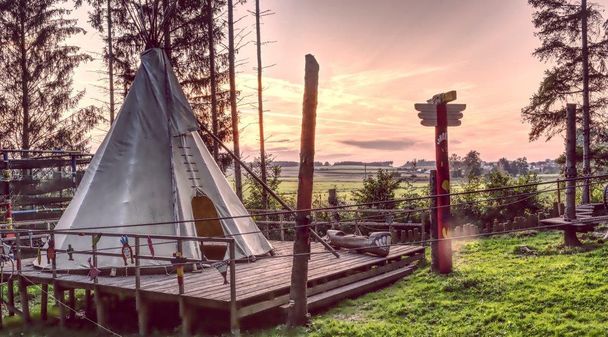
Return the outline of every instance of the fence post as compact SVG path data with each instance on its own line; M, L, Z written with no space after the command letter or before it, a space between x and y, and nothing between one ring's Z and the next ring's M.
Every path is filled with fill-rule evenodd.
M99 330L103 330L102 326L106 325L107 312L106 311L106 306L99 287L97 277L93 279L94 285L94 300L96 308L96 319L98 324L100 325ZM92 247L92 258L94 267L96 268L98 267L97 260L97 242L96 235L92 233L91 237Z
M280 235L280 239L281 241L285 241L284 224L283 225L284 217L283 213L280 213L279 216L279 221Z
M18 277L19 286L20 298L22 309L23 318L26 323L30 323L31 319L29 309L29 303L27 289L27 283L26 279L22 276L22 265L21 242L21 234L18 230L16 233L15 242L16 251L17 267L19 278Z
M141 253L140 242L140 237L136 235L135 240L135 284L136 292L135 296L136 304L136 309L138 317L138 328L140 336L146 336L149 334L148 327L148 310L147 306L142 297L141 290L141 266L140 257Z
M557 196L557 215L558 217L562 215L561 202L561 182L558 177L557 182L557 192L556 190Z
M235 242L233 238L229 245L230 269L230 320L231 332L233 336L238 336L240 332L239 323L239 315L237 306L236 289L236 268L235 270L236 262Z

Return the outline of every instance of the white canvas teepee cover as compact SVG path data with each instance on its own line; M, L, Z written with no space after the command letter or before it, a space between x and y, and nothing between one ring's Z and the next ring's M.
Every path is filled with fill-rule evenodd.
M229 185L196 131L198 127L195 117L181 89L164 52L160 49L150 49L142 54L140 67L118 116L92 160L72 200L56 226L57 230L75 230L118 233L135 233L151 235L197 236L194 222L186 221L194 219L191 202L194 196L203 194L213 202L219 217L244 216L248 213ZM225 235L234 235L237 259L267 253L273 248L250 217L224 219L220 221ZM91 251L91 236L62 235L57 234L55 247L64 251L70 244L75 251ZM57 254L57 265L59 269L88 268L88 255L73 254L74 261L69 261L66 254ZM102 236L97 245L98 251L120 253L122 246L118 237ZM176 250L176 243L153 239L155 255L160 256L171 256ZM202 254L196 242L183 242L183 253L185 257L200 259ZM98 256L98 267L122 267L124 263L121 257ZM151 255L145 240L140 240L141 255ZM142 265L159 264L149 260L141 260ZM186 222L157 225L152 223L180 221ZM47 258L43 255L41 267L45 266ZM142 226L131 226L135 224L151 224ZM133 238L128 244L134 245Z

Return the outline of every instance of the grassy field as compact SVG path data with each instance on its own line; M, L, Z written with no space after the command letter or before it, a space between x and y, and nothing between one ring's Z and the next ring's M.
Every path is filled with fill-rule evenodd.
M311 336L318 337L341 336L555 336L606 336L608 329L608 246L592 240L586 242L586 248L578 250L565 250L560 246L561 236L556 232L527 236L505 236L471 242L463 245L455 257L455 272L449 276L439 276L429 273L427 268L422 268L412 276L387 289L345 302L330 311L314 317L310 328L289 331L283 327L249 333L251 337L284 336ZM517 248L524 244L536 253L532 255L520 255Z
M556 232L530 233L512 234L460 244L455 255L455 272L449 276L440 276L429 273L427 265L421 268L411 276L388 288L351 300L345 301L328 311L313 316L311 327L289 330L283 326L244 331L244 335L249 337L294 336L328 337L333 336L355 337L392 336L605 336L608 329L608 246L595 239L587 238L583 249L565 250L561 245L561 234ZM36 325L26 328L6 322L12 327L0 331L1 336L66 336L55 327ZM102 336L89 329L69 330L72 336ZM175 331L156 335L179 336ZM527 253L521 254L524 244L528 249Z

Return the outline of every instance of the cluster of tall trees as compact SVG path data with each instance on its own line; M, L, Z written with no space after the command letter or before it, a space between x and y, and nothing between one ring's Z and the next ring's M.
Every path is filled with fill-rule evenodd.
M85 32L76 25L76 20L69 18L70 13L65 0L0 0L0 71L5 77L0 83L0 142L2 147L27 149L36 148L56 148L85 149L88 144L87 134L100 119L100 110L93 106L79 107L85 91L76 91L73 87L73 73L78 66L90 60L90 56L82 52L79 47L67 43L69 38Z
M141 52L152 47L163 47L196 115L222 141L233 141L235 153L239 156L237 95L235 79L236 53L247 35L244 30L234 30L234 7L243 4L243 0L76 0L0 0L0 69L9 79L0 83L0 146L11 148L60 148L85 151L89 144L89 133L102 119L113 123L120 101L125 97L134 78ZM93 58L78 47L69 43L71 38L86 33L72 16L73 7L87 6L89 24L104 37L103 59L108 68L107 72L109 101L107 105L80 107L85 92L73 90L74 69ZM261 46L259 22L259 0L256 0L256 12L258 57L260 133L260 149L264 160L261 76ZM202 133L203 138L221 167L225 168L232 162L229 156L221 153L218 144L207 135ZM235 165L237 195L242 196L240 167Z
M534 10L533 21L541 46L535 49L533 55L550 66L546 71L537 91L533 94L528 105L522 109L523 120L531 124L530 139L534 140L544 137L548 139L562 132L566 127L565 103L576 103L580 106L579 119L583 133L583 174L587 175L591 173L592 146L608 141L606 129L608 121L604 112L608 104L606 92L608 88L608 72L605 61L608 54L608 23L602 15L602 8L597 4L581 0L527 0ZM583 202L589 202L589 187L587 182L583 192Z

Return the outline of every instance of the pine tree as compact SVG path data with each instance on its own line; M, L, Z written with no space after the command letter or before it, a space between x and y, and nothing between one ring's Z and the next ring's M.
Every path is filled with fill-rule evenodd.
M608 97L604 95L608 85L604 59L608 53L606 38L603 28L603 20L599 6L595 4L587 4L586 10L582 10L580 2L572 0L529 0L529 4L534 8L533 23L537 31L536 35L542 44L532 54L542 61L552 65L546 72L537 92L531 97L529 105L522 109L522 120L531 124L530 140L536 140L544 136L548 139L561 132L565 126L564 103L583 103L584 91L584 64L583 49L588 49L589 104L584 109L589 111L592 122L592 133L596 140L608 136L603 130L606 122L597 115L608 105ZM585 15L587 23L587 47L583 48L582 20Z
M117 86L123 88L123 98L133 80L139 61L139 54L149 47L163 47L167 51L174 70L195 113L202 122L208 125L213 125L211 105L212 97L216 98L217 119L217 136L223 141L230 141L232 134L231 128L229 79L227 50L222 52L215 51L214 59L215 95L212 94L210 59L210 32L215 42L224 40L227 21L221 18L220 14L225 12L226 0L201 1L197 0L154 0L143 2L135 0L113 0L113 4L114 70L115 68ZM89 16L92 26L103 33L106 14L103 4L106 0L89 0L92 7ZM229 156L220 153L218 160L221 167L227 167L231 161ZM214 140L202 133L204 141L212 153ZM107 63L108 54L107 48L103 53ZM145 36L141 36L142 29Z
M82 108L78 108L85 91L73 91L73 72L82 63L90 60L89 56L80 52L80 48L68 44L67 40L76 35L85 33L83 29L76 26L76 20L68 19L70 12L66 7L66 0L0 0L0 70L6 78L0 84L0 125L2 129L1 142L3 147L30 149L37 148L59 148L81 150L87 149L88 140L87 134L99 119L99 110L92 106Z

